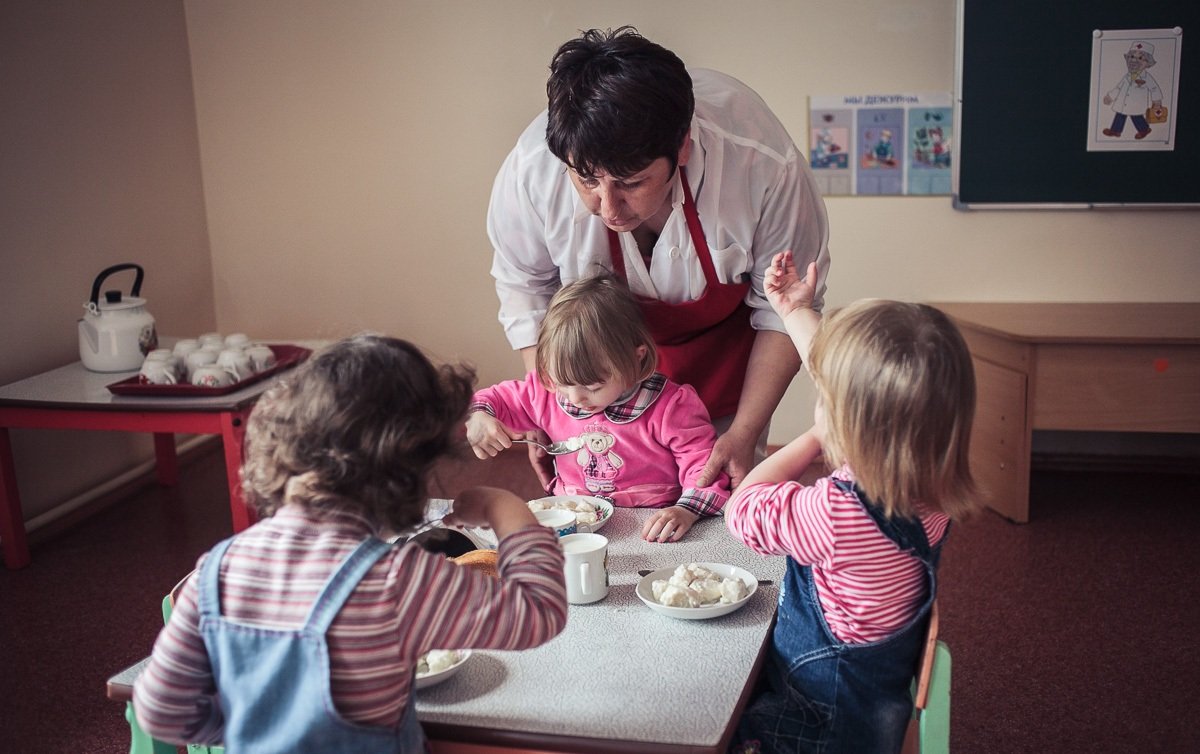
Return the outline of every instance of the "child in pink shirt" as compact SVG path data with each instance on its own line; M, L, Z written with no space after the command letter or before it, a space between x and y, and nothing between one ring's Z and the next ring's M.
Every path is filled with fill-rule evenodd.
M631 293L612 276L605 275L577 280L559 290L551 301L536 344L536 370L521 380L507 381L476 393L467 423L467 438L478 458L488 458L508 448L527 431L540 429L553 439L578 450L557 458L553 493L603 496L618 506L661 508L645 522L641 536L648 541L667 542L679 540L700 516L717 515L730 495L727 474L706 487L695 485L717 438L706 409L691 386L673 383L655 370L658 354Z

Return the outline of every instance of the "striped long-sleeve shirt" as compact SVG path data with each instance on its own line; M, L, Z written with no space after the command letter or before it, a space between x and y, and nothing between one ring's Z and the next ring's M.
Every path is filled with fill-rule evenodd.
M328 632L332 699L345 719L367 725L396 726L408 704L414 668L419 657L430 649L481 648L515 650L541 645L559 633L568 619L561 550L551 530L535 525L511 534L499 544L499 580L412 545L393 548L372 567L334 620ZM301 507L289 505L238 535L220 565L222 614L237 622L276 628L300 627L325 581L341 562L371 531L366 522L349 513L319 519ZM134 706L140 726L158 739L204 743L220 741L222 722L215 703L212 671L199 628L196 578L191 578L182 589L169 622L157 639L150 662L134 687Z
M742 486L724 510L728 529L751 549L763 555L787 555L800 564L812 566L812 574L824 616L834 635L845 643L863 643L881 640L896 631L915 615L925 596L924 567L918 558L903 551L882 533L854 494L843 491L834 484L835 479L854 481L850 471L844 468L808 487L798 482L764 483ZM938 512L926 511L920 518L931 545L941 541L950 519Z

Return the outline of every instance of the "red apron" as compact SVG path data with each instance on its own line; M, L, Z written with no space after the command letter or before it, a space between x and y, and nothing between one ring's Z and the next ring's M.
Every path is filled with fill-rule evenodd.
M659 370L678 383L690 384L695 388L713 419L731 416L736 412L754 339L754 331L750 323L751 308L744 301L750 282L724 284L719 282L688 184L686 172L680 167L684 193L684 212L692 240L705 275L706 289L697 300L671 305L656 299L638 297L639 304L659 353ZM619 238L616 232L608 229L610 253L615 275L627 281L626 271Z

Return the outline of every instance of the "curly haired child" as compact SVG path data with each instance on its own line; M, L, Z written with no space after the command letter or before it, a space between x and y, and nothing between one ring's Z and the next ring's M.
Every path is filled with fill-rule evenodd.
M487 648L513 650L541 645L562 631L567 615L562 553L552 532L538 524L520 497L494 488L471 488L456 499L451 522L493 527L499 539L499 580L411 544L391 545L384 538L411 531L425 519L427 477L436 462L452 452L472 392L473 374L457 366L436 367L408 341L362 334L323 349L265 393L252 412L247 428L243 488L263 519L200 557L195 575L186 582L134 691L134 706L140 726L155 738L180 743L224 743L229 750L307 752L423 752L427 747L411 701L417 660L431 649Z

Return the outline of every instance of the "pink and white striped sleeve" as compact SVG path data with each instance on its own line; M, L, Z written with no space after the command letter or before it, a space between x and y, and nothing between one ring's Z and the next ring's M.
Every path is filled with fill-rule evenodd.
M822 479L815 485L807 486L795 481L752 484L741 487L725 507L725 520L731 533L755 552L764 555L786 555L805 565L827 563L834 553L834 537L828 493L829 479Z

